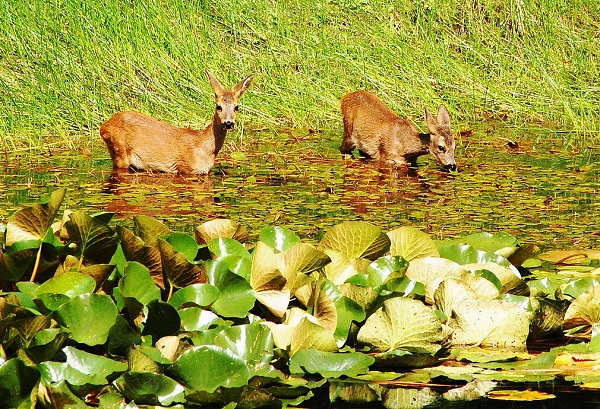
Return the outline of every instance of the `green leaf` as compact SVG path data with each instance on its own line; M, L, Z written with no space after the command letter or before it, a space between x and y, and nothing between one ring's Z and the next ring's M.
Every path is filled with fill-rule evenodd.
M499 255L475 249L475 248L469 245L458 245L450 244L439 248L440 256L451 260L461 265L472 264L479 264L494 263L504 267L509 268L516 277L521 278L520 274L516 268L505 258Z
M422 302L412 299L399 297L386 300L383 304L373 315L369 316L358 334L358 343L372 347L376 351L387 351L409 347L424 349L433 354L439 350L444 339L440 322L431 308L425 306Z
M167 303L157 300L152 300L147 306L148 311L144 327L142 331L142 335L151 335L153 343L166 336L174 335L178 333L180 328L181 323L179 315L174 307Z
M141 238L143 242L150 246L156 245L156 239L162 236L167 236L171 233L170 229L156 219L142 215L135 215L133 218L135 235Z
M70 298L72 298L80 295L94 292L96 285L96 283L94 279L82 273L66 273L54 277L40 285L36 290L35 295L38 296L41 294L63 294Z
M150 275L149 270L144 266L136 262L128 262L125 267L123 276L119 281L118 287L122 296L126 298L132 298L136 300L142 305L146 305L154 300L159 300L161 296L161 292Z
M374 260L386 253L390 247L390 240L386 234L382 233L379 228L369 223L360 221L356 222L351 221L339 224L328 230L318 245L317 249L322 251L329 255L329 250L340 254L347 259L364 258L370 260Z
M215 238L208 243L208 247L211 252L215 257L216 259L223 258L230 256L237 256L237 257L250 259L251 256L247 249L239 242L233 239L229 238Z
M163 269L161 257L161 254L155 240L153 240L154 244L150 245L146 245L140 238L134 235L132 231L121 226L117 226L116 229L120 242L123 253L127 261L138 262L148 268L153 279L161 289L165 289L163 278Z
M367 269L369 275L367 285L375 287L381 286L389 278L400 277L404 276L409 264L406 260L399 256L383 256L372 262Z
M178 310L183 304L193 304L203 308L211 306L220 296L220 291L215 286L208 284L194 284L176 291L168 302Z
M259 240L253 253L251 277L250 278L250 283L254 291L256 299L267 308L276 317L282 317L287 309L290 299L290 290L286 286L286 280L279 270L278 265L279 258L274 252L275 250Z
M289 365L290 373L295 374L302 374L306 373L319 374L326 378L338 378L342 376L353 377L367 373L371 364L375 361L373 357L360 353L336 353L320 351L309 349L300 349L294 356L290 358Z
M518 239L506 232L499 232L495 233L481 232L482 233L471 234L467 236L450 239L446 239L438 243L438 247L442 247L449 244L456 244L454 245L466 244L471 246L478 250L496 254L501 256L507 258L515 252L519 245Z
M182 288L194 284L202 283L206 282L206 275L202 267L198 265L190 263L182 253L176 251L166 240L158 239L157 241L161 256L164 276L171 287L176 288Z
M95 264L108 264L117 247L118 241L114 231L110 227L98 220L91 217L84 211L77 211L68 215L70 220L64 224L68 232L70 240L78 243L80 256L82 259Z
M82 343L90 346L104 344L107 340L110 329L114 325L118 313L117 308L109 296L97 294L85 294L72 298L66 303L60 306L54 313L60 325L67 328L76 342Z
M195 229L195 239L198 244L207 244L216 238L230 238L242 243L246 242L248 238L248 233L245 227L236 222L229 219L215 219L204 223Z
M0 365L0 396L2 396L2 405L7 408L18 407L22 403L27 401L35 384L39 381L40 375L37 369L27 366L18 358L13 358L8 360Z
M394 256L400 256L409 261L419 258L426 257L438 257L439 254L434 242L427 234L422 232L415 228L408 226L403 226L387 233L390 240L390 254Z
M173 233L166 237L166 241L172 246L174 250L182 253L191 264L195 259L198 253L198 245L194 239L190 236L186 234L180 233Z
M296 244L300 242L300 238L288 228L276 226L269 226L262 229L260 233L259 240L274 249L280 252L286 250Z
M584 336L587 338L591 338L592 328L596 325L600 325L600 286L596 286L588 291L581 294L571 303L566 312L564 318L565 328L568 329L580 326L582 326L581 330L577 332L577 336Z
M181 321L182 329L184 331L201 331L206 330L214 326L220 326L225 322L211 311L205 310L195 307L190 307L178 310Z
M15 212L7 221L5 235L5 245L9 246L18 241L31 240L40 240L44 239L54 220L67 190L63 188L53 192L47 203L34 205Z
M453 329L453 344L458 345L509 347L510 348L525 348L529 332L531 314L525 311L518 306L509 302L501 300L493 300L484 302L471 301L455 304L452 309L453 313L447 324Z
M129 400L133 400L139 405L160 405L169 406L175 403L182 403L186 402L184 390L184 387L172 379L162 374L147 372L128 372L113 382L114 386Z
M248 281L236 274L230 271L227 263L222 260L215 260L206 264L208 280L210 284L218 288L220 295L211 308L214 312L224 317L230 317L245 318L248 312L254 306L255 300L254 292Z
M193 391L203 391L211 393L220 387L230 388L243 386L247 384L250 378L249 368L242 359L226 348L219 347L215 345L204 345L191 348L182 353L173 364L170 370L173 374L175 378L180 380L183 385Z

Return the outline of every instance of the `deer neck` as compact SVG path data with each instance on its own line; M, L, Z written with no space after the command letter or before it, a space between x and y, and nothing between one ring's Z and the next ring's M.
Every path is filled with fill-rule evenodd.
M216 156L223 146L227 131L224 127L216 111L214 116L213 121L207 128L205 132L213 137L214 143L214 153Z
M419 133L418 137L420 142L419 151L417 152L419 155L423 155L429 153L429 146L431 138L429 133Z

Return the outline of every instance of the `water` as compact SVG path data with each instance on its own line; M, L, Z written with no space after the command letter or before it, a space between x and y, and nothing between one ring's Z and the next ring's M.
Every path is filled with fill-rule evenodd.
M456 157L460 173L453 175L444 172L428 157L421 157L418 168L405 171L379 169L373 162L343 159L337 150L341 139L340 135L300 131L278 132L257 132L244 137L245 143L239 151L234 143L227 144L218 157L218 165L209 176L200 178L161 174L111 174L111 163L102 141L94 142L92 152L51 150L5 155L0 175L4 188L0 194L0 220L25 205L38 202L56 188L67 187L66 208L114 212L127 224L131 215L143 214L155 217L177 231L190 232L202 222L216 218L230 218L241 222L249 229L253 238L267 225L287 226L307 241L317 240L333 225L346 220L366 220L387 231L402 225L412 225L439 239L481 231L511 233L522 243L532 242L546 249L596 247L599 234L600 186L599 148L567 149L559 135L544 131L533 134L498 128L490 130L461 133L458 137Z

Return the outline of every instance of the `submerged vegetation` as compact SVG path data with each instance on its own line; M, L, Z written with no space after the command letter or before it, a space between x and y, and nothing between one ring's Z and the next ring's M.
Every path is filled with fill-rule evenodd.
M470 235L453 240L435 241L415 228L404 226L385 233L369 222L344 222L329 229L316 246L304 242L289 229L272 225L260 230L258 241L250 243L247 228L228 219L216 219L197 226L193 235L173 232L157 220L142 216L133 217L133 226L112 222L112 213L66 212L58 218L65 189L54 191L48 202L18 210L1 228L0 286L1 392L7 407L87 407L129 407L133 405L243 407L280 407L318 400L380 402L386 407L398 407L408 399L418 406L455 400L508 399L551 399L555 396L543 390L524 392L519 384L565 383L584 390L598 390L597 362L600 351L600 295L598 278L600 251L553 251L541 253L535 245L522 245L508 233ZM527 352L527 347L550 337L564 344L537 354ZM443 396L428 387L429 383L446 384ZM420 391L402 388L420 384Z
M515 124L538 123L559 127L592 136L597 135L600 102L598 98L600 5L596 0L526 2L497 0L465 1L366 1L362 0L278 1L251 0L139 2L92 0L84 2L1 2L0 25L0 135L1 147L8 150L53 142L72 147L83 139L72 140L73 135L96 139L98 126L116 112L133 108L180 125L201 126L212 110L212 96L205 79L205 68L232 84L240 76L256 73L255 87L244 102L243 110L252 127L340 128L339 99L347 92L362 88L374 91L400 115L421 118L423 105L434 107L444 102L460 123L496 118Z

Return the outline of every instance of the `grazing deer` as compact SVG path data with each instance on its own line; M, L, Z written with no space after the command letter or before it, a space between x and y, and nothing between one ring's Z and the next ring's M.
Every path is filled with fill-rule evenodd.
M344 125L343 143L339 150L343 154L351 154L354 149L358 148L360 155L365 157L378 159L383 162L397 164L416 165L417 157L430 153L439 164L443 165L446 170L453 171L457 169L454 157L455 143L450 131L450 118L447 109L442 104L439 108L436 121L425 107L425 117L429 133L420 133L411 121L400 118L374 94L370 92L360 90L345 95L341 101Z
M180 173L207 174L214 165L216 156L222 147L228 130L233 129L240 99L251 83L253 75L249 76L235 85L231 91L226 90L213 75L207 71L209 82L215 93L216 105L213 121L203 130L195 130L188 128L179 128L141 113L129 111L117 113L100 127L100 133L106 144L115 169L125 169L155 171L171 173Z

